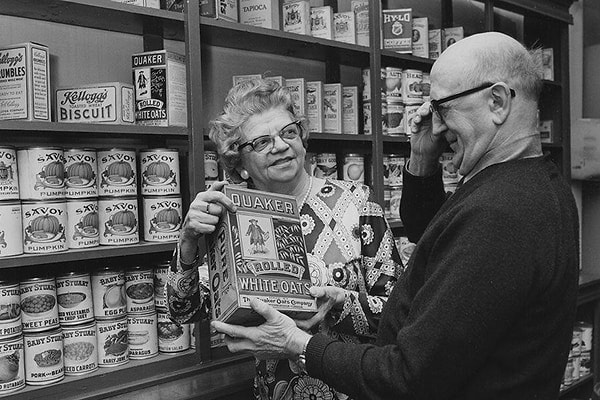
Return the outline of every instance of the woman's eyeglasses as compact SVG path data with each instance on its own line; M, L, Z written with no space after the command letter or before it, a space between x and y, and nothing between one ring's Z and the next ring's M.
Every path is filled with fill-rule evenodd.
M438 100L430 100L430 111L431 113L435 112L442 121L443 119L440 110L440 105L449 101L475 93L496 85L498 83L486 82L480 86L470 89L464 91ZM514 89L510 88L511 97L515 97L516 94Z
M275 137L279 137L286 142L292 141L302 135L302 128L301 121L297 120L286 125L275 135L266 135L258 137L252 140L239 145L238 150L240 151L248 146L253 150L259 153L265 153L271 150L274 145Z

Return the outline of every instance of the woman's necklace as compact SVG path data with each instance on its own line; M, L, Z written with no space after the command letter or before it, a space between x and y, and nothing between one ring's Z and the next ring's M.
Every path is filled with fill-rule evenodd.
M301 201L298 205L298 210L301 210L308 198L312 190L313 182L313 177L311 176L309 176L309 184L308 188Z

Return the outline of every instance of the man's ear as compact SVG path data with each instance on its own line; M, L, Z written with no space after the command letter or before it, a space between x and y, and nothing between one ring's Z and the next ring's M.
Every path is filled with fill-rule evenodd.
M490 110L493 113L492 120L496 125L502 125L506 120L511 111L512 101L511 89L506 84L501 82L494 85L491 89L490 106Z

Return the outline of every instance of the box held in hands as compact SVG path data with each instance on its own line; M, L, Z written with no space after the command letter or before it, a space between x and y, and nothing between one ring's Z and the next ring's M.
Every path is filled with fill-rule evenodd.
M300 223L299 211L294 197L246 189L229 185L223 189L224 194L231 199L238 208L236 213L227 212L221 219L213 234L208 237L208 258L211 300L213 319L233 324L248 325L257 325L263 322L263 318L251 309L250 302L251 298L259 299L288 315L297 319L308 319L316 312L316 301L308 291L311 285L310 274L304 239Z

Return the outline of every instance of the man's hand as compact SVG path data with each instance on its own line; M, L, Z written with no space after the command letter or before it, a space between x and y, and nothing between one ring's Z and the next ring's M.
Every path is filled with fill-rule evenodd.
M309 289L311 295L317 299L318 311L314 316L306 320L296 320L296 325L302 329L307 330L318 324L326 318L330 310L334 308L340 309L344 305L346 291L344 289L334 286L314 286Z
M447 144L441 133L443 129L434 129L433 124L433 118L439 118L430 114L430 103L426 101L417 111L411 122L410 131L411 154L408 169L410 173L416 176L428 176L433 174L439 167L439 158L446 148ZM443 122L439 121L439 125L443 127Z

